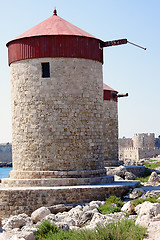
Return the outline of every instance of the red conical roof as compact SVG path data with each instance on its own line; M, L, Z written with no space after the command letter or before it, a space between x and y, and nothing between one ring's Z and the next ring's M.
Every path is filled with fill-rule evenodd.
M78 58L89 59L97 61L103 63L103 49L99 47L102 41L99 39L84 31L63 19L57 16L56 10L54 10L54 14L50 17L44 21L7 43L9 60L9 66L13 62L22 60L26 59L55 57L55 58L59 57L70 58Z
M62 18L58 16L57 15L56 10L54 10L54 14L50 17L39 24L30 29L24 33L18 36L16 39L19 39L28 37L43 36L58 35L81 36L86 37L95 38L94 36L86 32L72 24L68 22Z
M103 90L105 90L117 92L117 91L113 89L107 85L103 83Z

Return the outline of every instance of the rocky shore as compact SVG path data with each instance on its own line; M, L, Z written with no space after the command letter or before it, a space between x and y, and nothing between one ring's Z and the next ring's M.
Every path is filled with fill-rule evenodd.
M137 225L138 224L147 228L148 237L145 238L145 240L156 240L160 239L160 178L155 171L151 175L147 184L143 185L139 188L131 189L127 196L124 197L125 203L121 209L121 212L117 212L104 215L100 213L98 209L101 205L105 205L105 201L93 201L89 203L75 206L62 204L46 207L45 206L38 209L31 214L31 216L27 216L26 214L20 214L15 216L11 216L10 218L1 220L1 227L0 240L34 240L34 233L37 229L36 226L40 224L44 220L48 220L55 223L58 226L66 229L93 229L99 224L104 225L111 222L120 220L126 218L133 219ZM147 199L154 196L157 198L157 202L154 203L147 200L141 204L134 206L132 199Z

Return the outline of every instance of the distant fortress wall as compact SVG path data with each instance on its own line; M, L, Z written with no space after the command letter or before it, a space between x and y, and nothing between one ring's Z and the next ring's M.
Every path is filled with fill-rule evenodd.
M160 149L158 144L159 142L159 140L155 138L155 134L153 133L147 134L149 133L143 133L141 134L134 134L133 139L131 138L123 138L118 140L119 142L119 159L122 160L128 159L135 160L139 160L145 158L150 158L155 156L160 155Z
M0 144L0 162L5 163L6 163L12 162L12 145L9 143L5 144Z

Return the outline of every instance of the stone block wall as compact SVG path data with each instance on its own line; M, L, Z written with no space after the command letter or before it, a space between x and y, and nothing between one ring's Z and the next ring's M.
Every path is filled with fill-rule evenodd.
M132 148L123 148L119 149L119 159L121 160L128 159L135 160L139 160L139 149L137 148L130 147Z
M102 124L103 118L103 92L102 69L102 64L96 61L84 59L68 58L43 58L41 59L35 59L19 61L15 62L10 65L11 71L12 124L13 138L13 171L10 176L16 178L17 175L20 178L26 171L27 177L35 171L35 176L40 176L42 172L43 177L51 171L53 175L57 177L70 176L69 172L76 170L79 177L93 175L98 175L97 170L101 176L106 172L103 168L103 128ZM42 78L42 74L41 63L49 62L50 66L50 78ZM89 171L93 171L91 174Z
M35 210L40 207L45 206L52 206L56 204L63 203L68 204L87 203L94 200L104 200L108 197L112 195L116 195L116 196L120 197L128 191L129 186L119 185L120 186L112 185L104 185L98 186L82 186L58 187L46 188L48 187L42 188L2 188L0 190L0 217L8 217L11 215L16 215L21 213L25 213L29 215Z
M125 138L120 138L118 139L118 143L119 149L126 148L134 147L133 146L133 142L132 138L127 138L123 137Z
M118 160L118 117L117 106L117 102L112 100L108 101L109 100L104 100L103 105L103 125L104 143L104 161L106 166L108 161L108 165L110 165L109 161L112 160L116 160L115 163L115 165Z
M133 137L133 147L142 148L154 148L155 146L155 137L154 133L149 133L151 134L145 133L141 133L143 134L134 134Z

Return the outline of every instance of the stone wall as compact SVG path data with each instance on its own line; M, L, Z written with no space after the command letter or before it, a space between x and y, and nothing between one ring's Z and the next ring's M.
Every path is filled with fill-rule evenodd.
M124 148L128 148L133 147L133 142L132 138L127 138L123 137L125 138L119 138L118 141L119 149Z
M139 159L148 158L150 158L156 156L160 154L160 148L141 148L143 149L139 149Z
M139 160L139 150L138 148L134 148L130 147L132 148L120 148L119 151L119 160L129 159L134 160Z
M85 203L95 200L104 200L108 197L112 195L116 195L116 196L120 197L126 193L130 187L128 182L128 185L121 184L117 185L85 186L56 187L48 188L47 187L43 188L6 188L8 189L2 188L0 190L0 217L9 217L10 215L14 215L22 213L25 213L29 215L35 210L40 207L45 206L52 206L56 204L62 203L69 204Z
M156 156L160 154L160 148L123 148L125 149L120 149L119 152L119 158L120 160L129 159L138 161L139 160L145 158L150 158Z
M103 167L103 125L102 127L103 99L102 64L99 62L85 59L65 58L46 58L44 59L38 59L26 60L15 62L10 65L11 71L11 89L12 111L13 169L10 175L11 178L21 178L25 172L28 178L32 178L32 172L37 177L46 177L45 174L50 175L54 175L54 177L70 177L70 173L76 170L75 174L80 177L103 175L106 171ZM50 66L50 78L42 78L41 62L49 62Z
M12 162L12 145L8 143L6 144L0 144L0 162L3 163L8 163Z
M119 159L122 160L129 159L133 160L137 160L137 161L143 158L150 158L152 157L160 154L160 148L156 147L155 146L155 134L153 133L147 134L149 133L144 133L140 134L135 134L134 133L133 140L131 138L127 138L119 139Z
M141 133L143 134L134 134L133 137L133 147L142 148L154 148L155 146L155 137L154 133L149 133L151 134L145 133Z
M104 143L104 162L105 166L108 165L113 164L109 162L115 161L115 166L118 161L118 117L117 106L117 102L113 100L104 100L103 103L103 125Z

